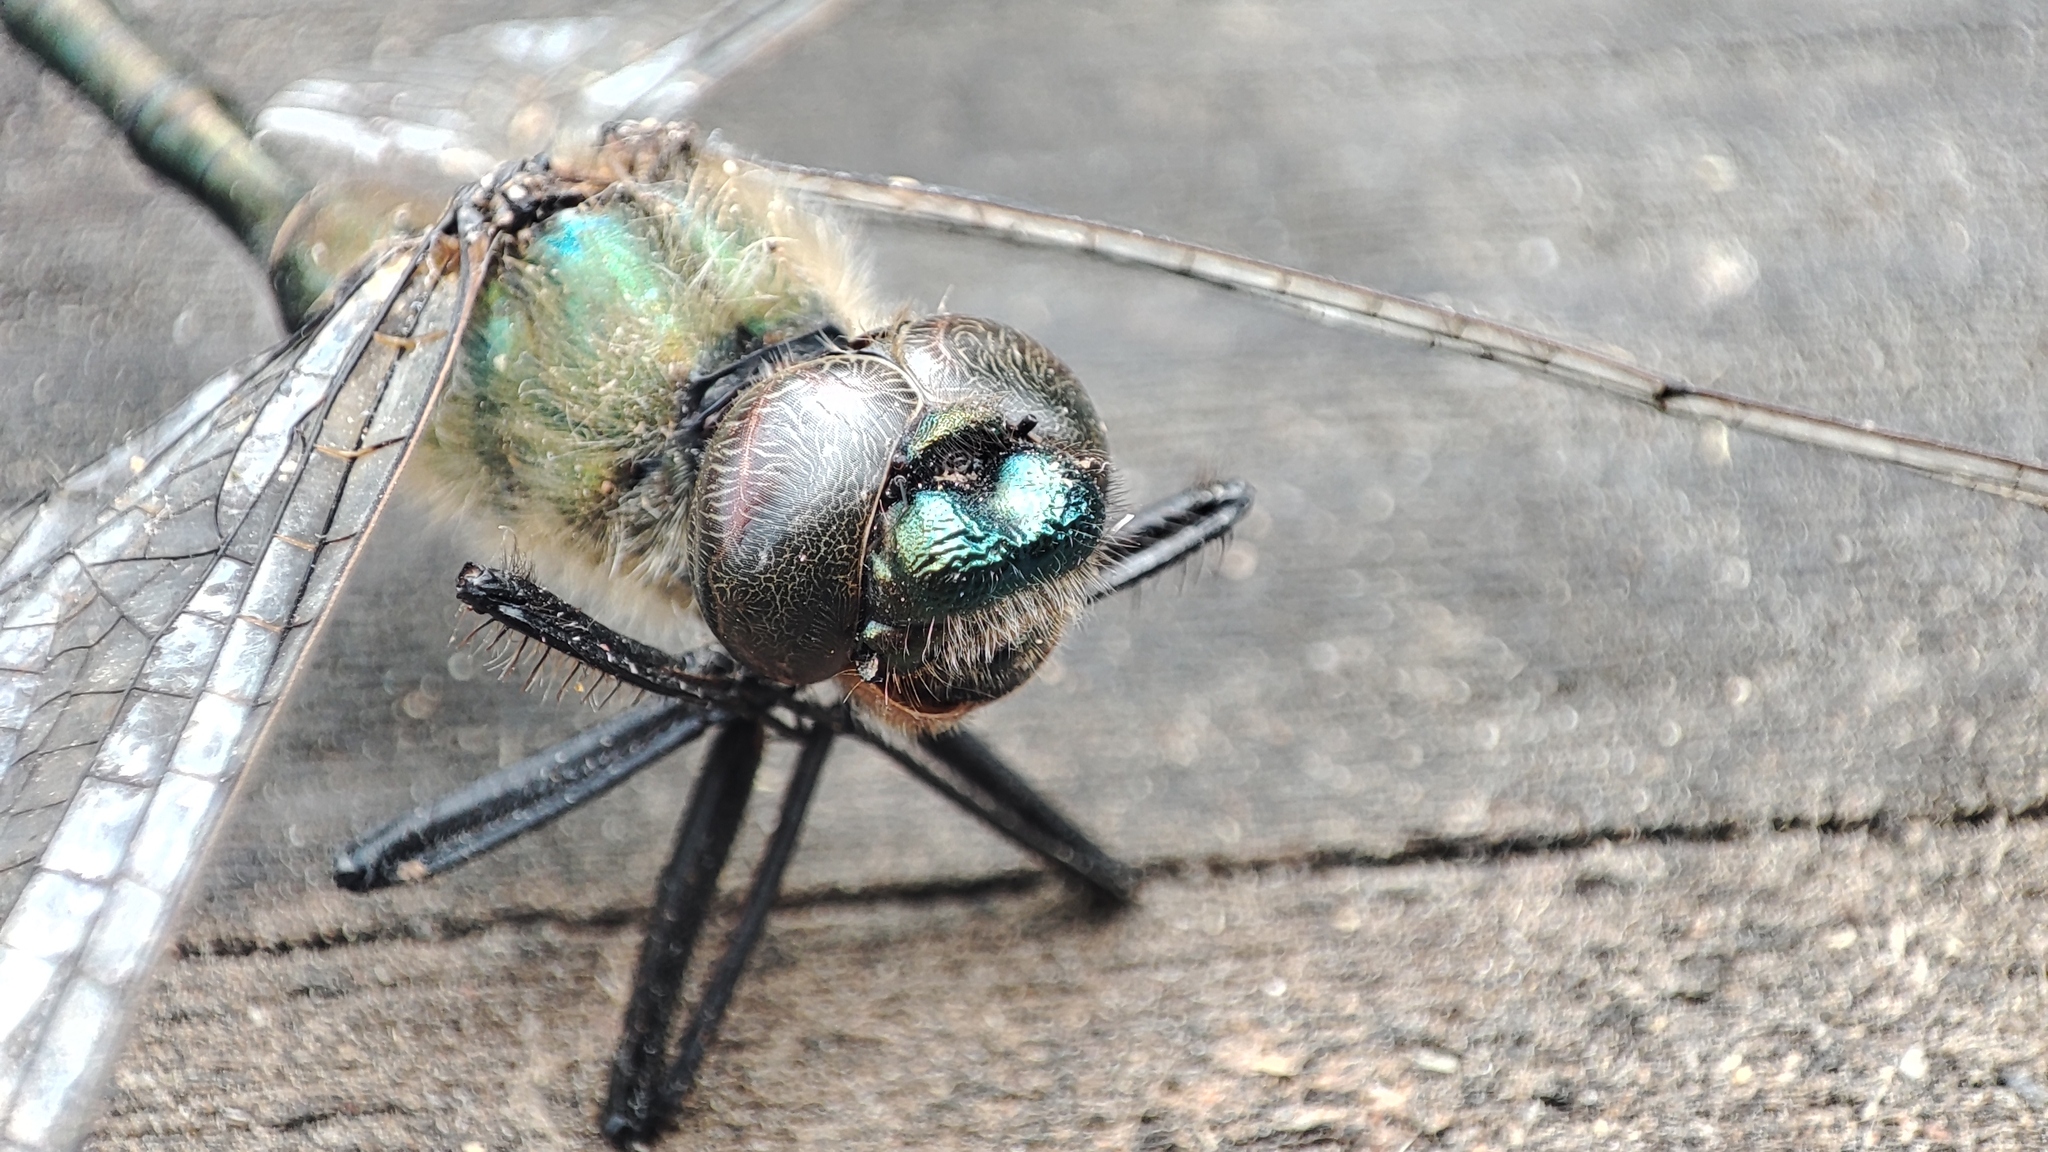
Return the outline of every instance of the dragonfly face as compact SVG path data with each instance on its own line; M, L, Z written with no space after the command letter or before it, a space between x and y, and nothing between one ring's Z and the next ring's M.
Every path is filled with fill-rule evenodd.
M1983 805L2023 810L2037 793L2040 521L1965 494L1520 383L1504 372L1380 346L1134 273L879 229L881 289L1026 327L1091 382L1134 490L1205 467L1259 481L1268 510L1223 569L1165 610L1107 613L1064 645L1056 672L988 716L989 729L1138 857L1285 855L1324 846L1370 855L1427 839L1767 820L1934 816ZM1725 12L1660 23L1656 11L1592 4L1437 16L1237 6L1188 23L1139 8L1091 25L1027 4L998 16L894 8L855 16L698 113L762 154L954 183L1477 303L1491 312L1590 334L1701 379L2028 456L2047 440L2030 397L2041 219L2019 191L2040 92L1998 27L1927 26L1897 42L1981 48L1978 65L1911 92L1906 48L1888 57L1854 14ZM276 742L270 784L243 809L189 938L287 939L384 922L296 881L354 828L551 734L499 690L449 677L439 573L465 556L417 532L419 556L367 556L308 695ZM513 875L566 908L629 906L653 867L631 844L661 837L680 785L533 844L507 872L404 895L403 911L424 916L515 906ZM825 811L792 882L819 889L1002 866L973 834L919 818L850 771L856 801ZM218 311L246 331L261 286L230 251L190 279L144 280L130 264L77 298L115 302L61 343L63 380L82 375L92 332L118 333L160 293L190 305L240 276L247 295ZM263 342L251 335L158 386L197 380ZM180 306L160 306L148 346L167 345ZM123 235L125 205L82 234Z

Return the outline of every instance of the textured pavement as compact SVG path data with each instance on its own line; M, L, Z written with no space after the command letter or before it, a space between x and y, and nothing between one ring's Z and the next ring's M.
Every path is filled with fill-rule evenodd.
M1252 480L1261 510L1202 574L1103 610L1041 681L976 723L1113 848L1155 870L1138 911L1097 925L1020 879L1021 860L874 760L834 762L779 917L676 1145L1250 1147L2033 1146L2048 1084L2036 1035L2048 942L2035 928L2041 895L2043 522L2037 514L1879 468L1661 418L1481 365L1317 326L1175 280L983 243L874 226L869 244L886 294L1015 322L1061 352L1095 391L1133 500L1208 473ZM863 5L716 95L698 118L765 156L923 178L1203 241L1613 345L1696 382L2040 459L2048 132L2034 13L2020 6L1545 3L1526 5ZM586 717L456 673L447 585L465 550L403 503L392 512L229 822L117 1082L103 1143L540 1147L587 1145L637 927L689 774L679 765L492 859L421 889L357 899L326 886L324 860L349 833L540 746ZM220 233L153 184L57 84L0 57L0 400L0 501L38 488L275 333L258 279ZM298 75L506 14L505 5L400 6L355 1L320 15L268 4L138 6L141 16L249 106Z

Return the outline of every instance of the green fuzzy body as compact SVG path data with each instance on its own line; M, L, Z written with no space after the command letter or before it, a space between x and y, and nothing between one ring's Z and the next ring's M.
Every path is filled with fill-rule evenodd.
M631 574L652 591L688 603L688 498L694 462L673 440L690 375L825 324L851 322L834 300L850 293L829 238L815 224L763 199L748 197L702 169L690 182L616 185L600 197L541 222L501 262L461 339L460 373L439 406L426 448L435 477L464 509L512 529L518 549L614 574Z

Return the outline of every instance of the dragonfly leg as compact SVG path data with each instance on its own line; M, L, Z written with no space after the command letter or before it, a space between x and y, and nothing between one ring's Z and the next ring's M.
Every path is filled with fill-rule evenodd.
M683 1031L675 1057L653 1094L621 1093L616 1075L603 1127L608 1138L623 1147L652 1133L666 1123L694 1087L704 1054L715 1035L741 975L764 930L767 916L779 893L786 868L796 848L805 815L836 734L832 727L820 724L809 733L786 791L777 823L755 871L723 953L707 977L689 1022Z
M1206 544L1225 535L1249 509L1254 495L1250 486L1242 481L1222 481L1193 487L1145 508L1119 527L1106 543L1109 561L1103 573L1103 583L1094 598L1098 600L1130 588L1192 554Z
M1045 835L1055 844L1054 862L1080 878L1100 896L1117 905L1131 900L1139 876L1135 868L1108 855L973 733L962 728L928 734L919 742L932 754Z
M634 774L694 740L724 716L691 703L660 700L623 713L428 804L350 843L337 854L332 872L338 887L366 892L400 882L424 880L489 851L522 834L545 825L574 808L605 793Z
M913 748L904 748L858 728L856 732L917 778L1021 848L1037 856L1078 883L1109 906L1125 904L1133 898L1139 871L1111 856L1093 842L984 743L964 729L920 736Z
M596 671L671 700L646 705L605 722L405 816L348 845L336 857L333 876L339 886L364 892L402 881L423 880L473 858L588 801L735 715L754 715L777 700L776 690L747 684L729 658L714 648L674 656L616 633L524 577L467 564L457 581L457 598L480 614Z
M523 575L467 563L457 577L456 598L466 607L513 632L539 641L547 648L599 673L653 694L697 701L712 708L729 703L742 712L758 711L786 699L790 690L749 679L725 652L711 646L676 655L618 633Z
M695 784L677 831L672 854L659 880L612 1071L608 1095L606 1132L612 1134L647 1131L665 1114L660 1088L675 1009L699 934L714 908L718 881L744 815L762 753L764 732L757 721L734 721L722 726Z

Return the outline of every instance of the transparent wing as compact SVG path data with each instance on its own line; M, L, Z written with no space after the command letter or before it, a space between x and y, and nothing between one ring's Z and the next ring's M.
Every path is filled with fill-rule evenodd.
M502 159L594 144L601 124L616 120L683 117L702 92L825 11L830 0L730 0L719 5L670 4L647 10L626 9L597 16L501 22L437 40L415 54L393 54L360 67L314 75L280 91L257 117L258 141L305 173L327 181L373 172L378 182L440 197L455 183L477 179Z
M443 372L462 305L461 278L424 243L386 257L327 316L278 349L208 382L177 410L0 527L0 899L0 1147L42 1149L68 1147L117 1042L129 997L159 951L194 864L385 496Z
M1439 349L1510 365L1542 378L1640 403L1667 415L1722 423L1772 437L1906 468L1952 484L2035 507L2048 508L2048 468L2008 457L1695 385L1677 375L1641 367L1625 353L1587 347L1449 307L1260 260L1101 222L1024 208L976 194L929 186L901 177L883 179L734 156L734 160L764 172L787 188L839 207L1159 270L1267 299L1329 322L1347 324Z

